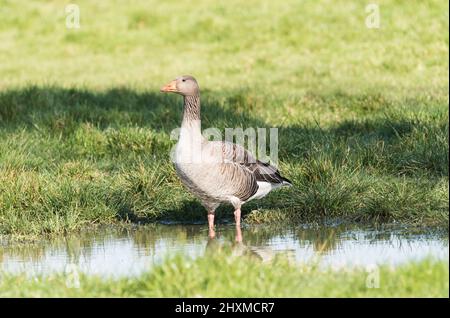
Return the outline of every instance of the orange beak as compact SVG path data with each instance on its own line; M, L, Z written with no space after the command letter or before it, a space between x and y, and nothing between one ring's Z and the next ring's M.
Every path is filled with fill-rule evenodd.
M174 80L170 82L169 83L162 87L160 91L163 92L177 92L176 81L177 80Z

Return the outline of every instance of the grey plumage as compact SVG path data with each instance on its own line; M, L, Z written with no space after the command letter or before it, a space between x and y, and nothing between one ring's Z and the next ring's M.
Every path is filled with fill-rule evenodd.
M213 213L216 208L222 203L230 203L238 210L242 204L254 198L261 198L276 187L292 185L289 180L281 176L278 169L257 159L242 146L228 142L206 140L201 134L200 115L200 95L198 85L195 79L190 76L182 76L165 86L161 91L181 94L184 98L184 109L180 137L177 144L174 159L175 167L181 181L195 196L199 198L209 213Z

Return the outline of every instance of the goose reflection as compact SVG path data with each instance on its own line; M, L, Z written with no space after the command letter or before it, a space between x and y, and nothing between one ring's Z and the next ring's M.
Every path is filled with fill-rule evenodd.
M205 249L205 256L220 253L225 253L232 257L249 257L265 263L273 261L278 256L283 255L290 261L295 259L294 251L292 250L275 251L269 245L252 245L244 242L244 238L240 227L236 227L234 241L229 239L224 241L219 240L214 236L213 238L209 237Z

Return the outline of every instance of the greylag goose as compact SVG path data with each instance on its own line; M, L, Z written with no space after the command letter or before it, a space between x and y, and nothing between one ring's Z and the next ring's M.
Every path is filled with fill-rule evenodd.
M277 168L267 163L257 160L254 156L241 146L227 141L209 141L201 134L200 101L200 89L195 78L191 76L180 76L161 88L161 92L168 92L180 94L184 99L184 107L180 135L172 158L178 175L182 182L191 193L198 198L206 209L208 214L209 236L214 238L214 214L217 207L223 203L231 203L234 207L234 212L236 227L240 227L241 213L241 205L253 199L259 199L267 195L271 190L283 186L290 186L292 182L281 176Z

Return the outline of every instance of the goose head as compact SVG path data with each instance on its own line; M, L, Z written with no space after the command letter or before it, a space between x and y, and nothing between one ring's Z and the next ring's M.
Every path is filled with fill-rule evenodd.
M185 75L176 78L161 88L160 92L169 93L167 92L176 93L185 96L193 96L199 94L199 87L195 78L189 75Z

